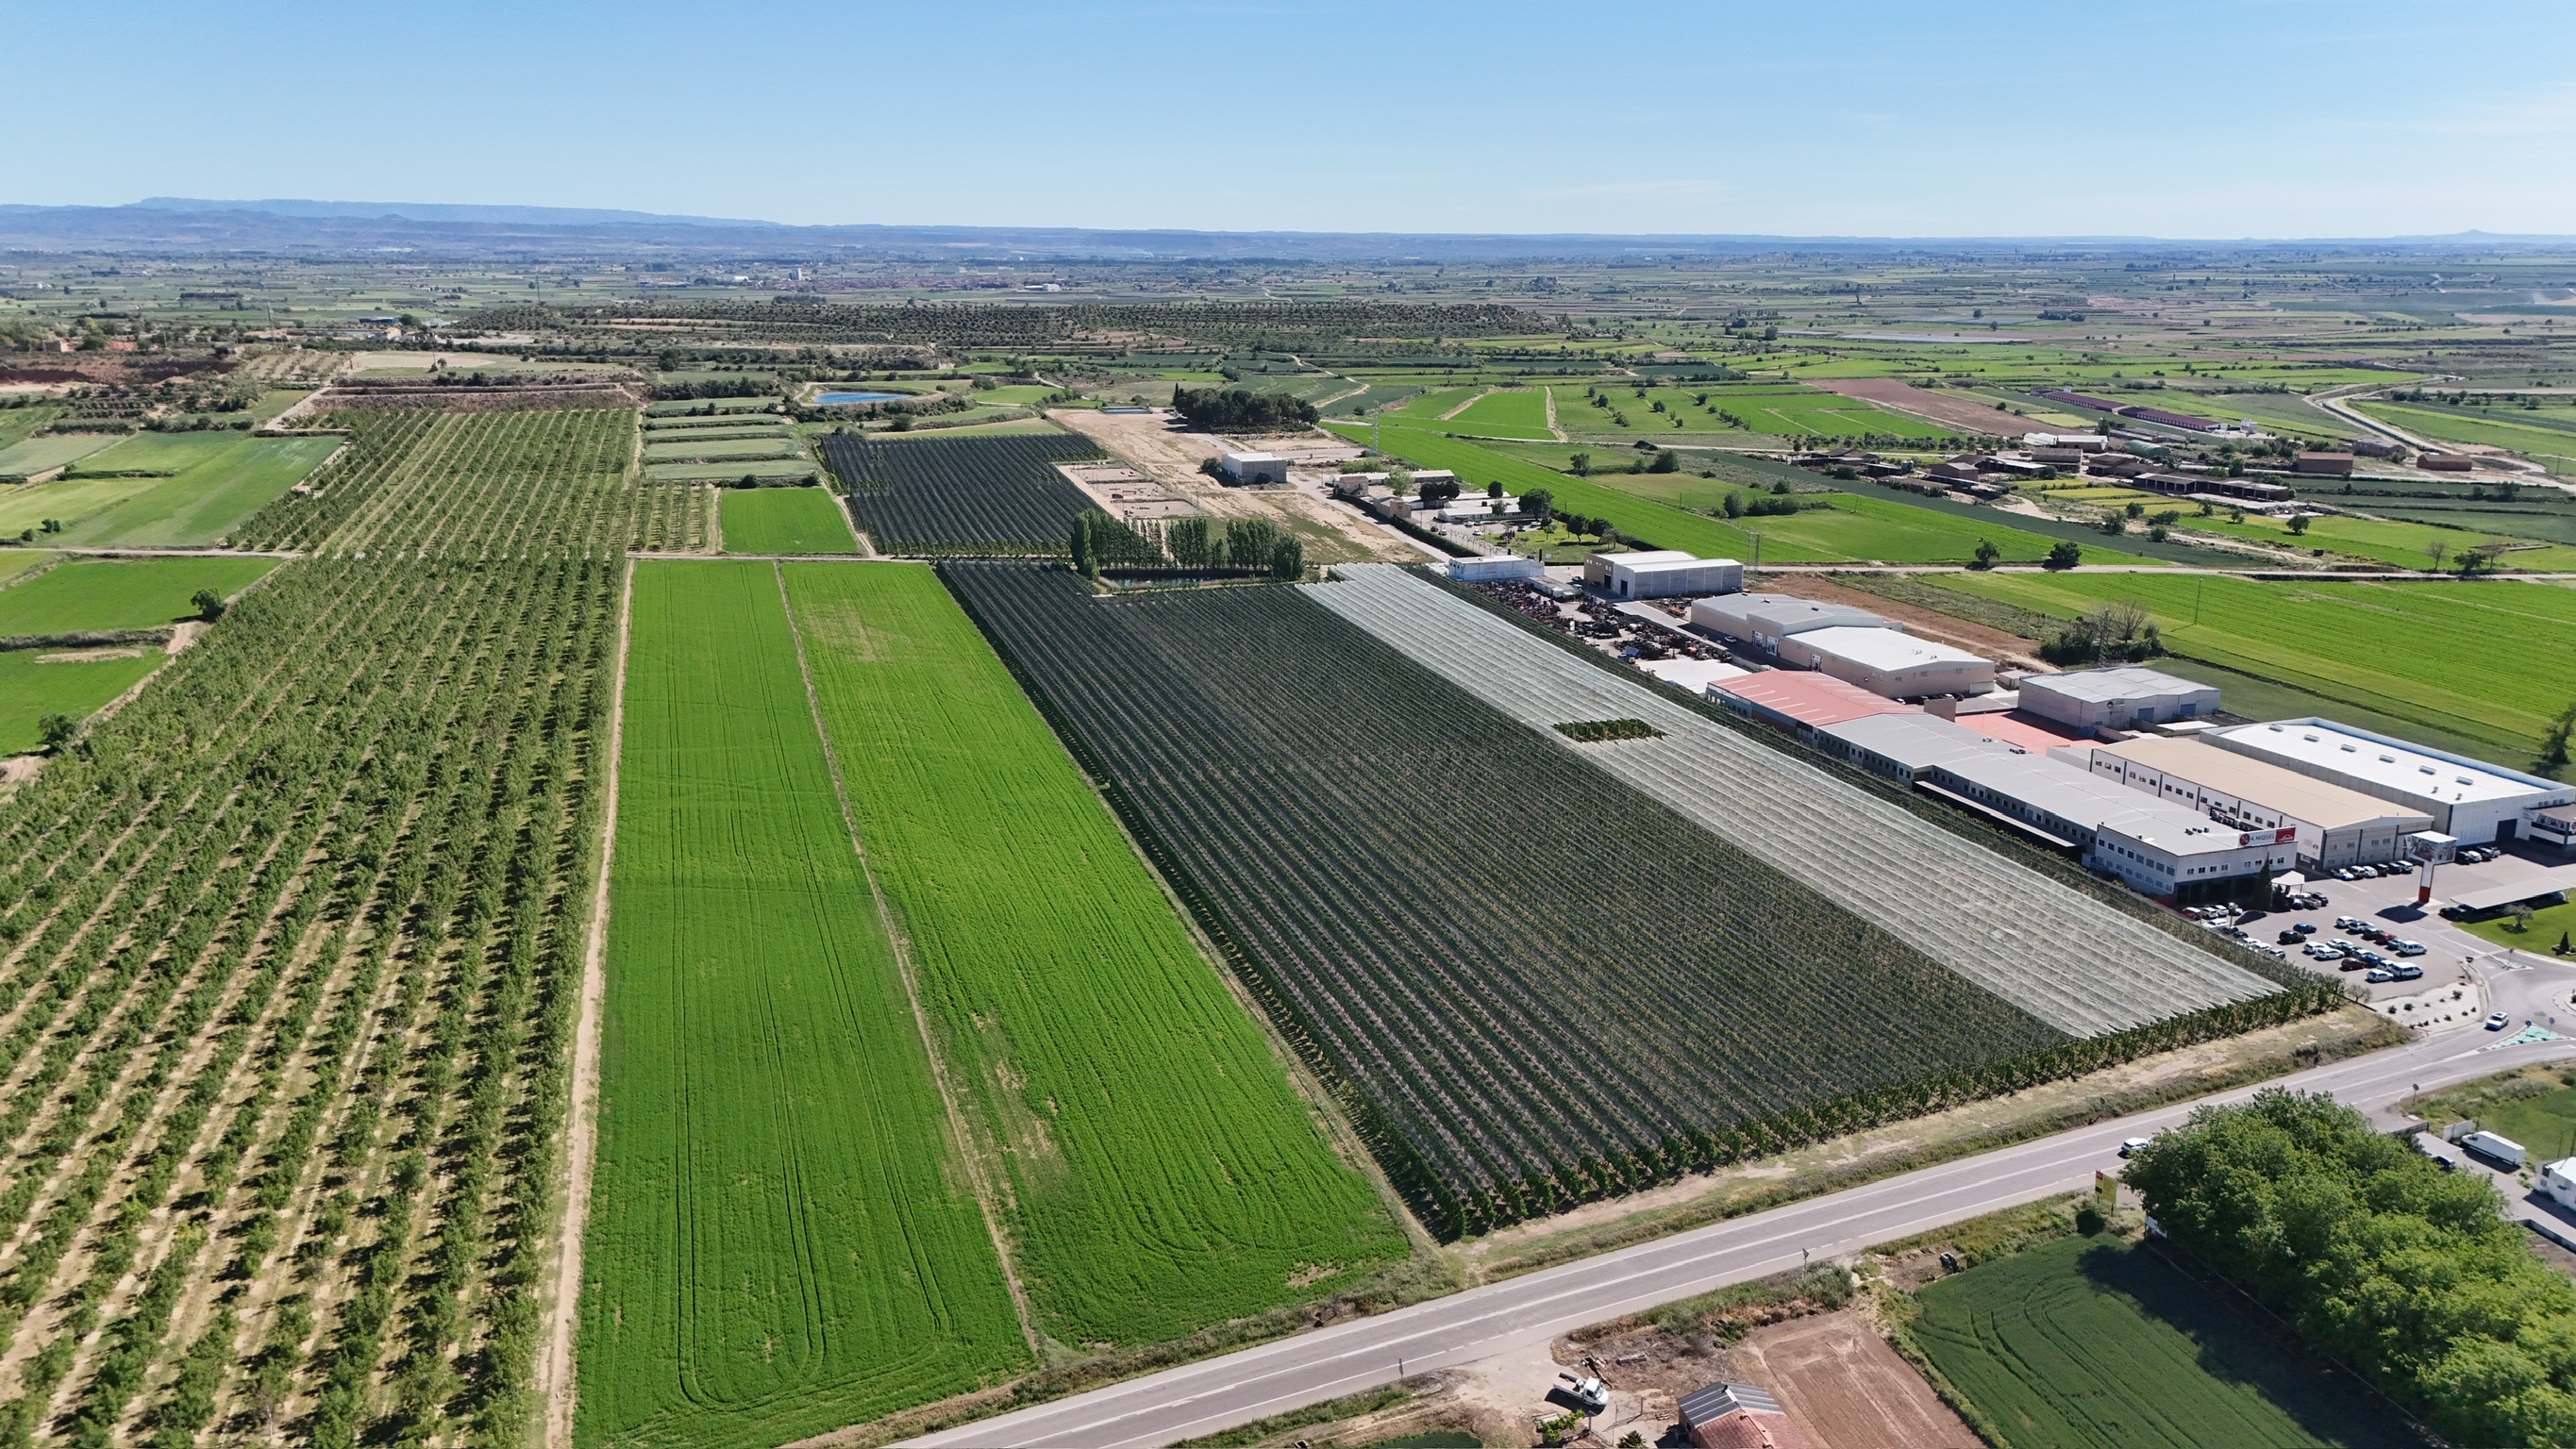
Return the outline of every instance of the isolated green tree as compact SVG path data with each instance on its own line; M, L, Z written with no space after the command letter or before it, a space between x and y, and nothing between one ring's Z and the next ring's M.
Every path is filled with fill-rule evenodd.
M53 713L42 717L38 725L40 741L49 752L59 753L71 743L79 732L79 721L68 714Z
M209 622L216 620L224 612L225 606L222 596L210 587L196 591L191 600L199 619Z
M2294 514L2287 521L2287 531L2293 536L2303 536L2308 532L2309 524L2309 515L2303 514Z
M1545 488L1532 488L1520 495L1520 511L1526 516L1544 521L1553 515L1553 491Z
M2053 545L2043 560L2043 567L2052 571L2072 569L2082 562L2082 546L2071 540L2061 540Z
M1569 470L1578 477L1587 476L1591 473L1592 457L1588 451L1576 451L1569 456Z
M2572 702L2553 719L2545 736L2537 764L2544 770L2554 771L2569 764L2571 734L2576 732L2576 702Z
M1980 571L1990 570L2002 556L2002 551L1988 539L1981 538L1975 548L1971 567Z

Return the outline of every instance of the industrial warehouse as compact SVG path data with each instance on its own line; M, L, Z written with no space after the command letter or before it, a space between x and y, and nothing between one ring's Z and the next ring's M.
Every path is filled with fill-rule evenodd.
M1639 668L1820 751L2076 858L2090 869L2176 906L2267 897L2274 878L2384 864L2407 856L2409 837L2440 831L2470 845L2517 838L2559 846L2576 838L2576 787L2316 719L2247 723L2224 716L2218 686L2137 664L2019 674L1862 607L1780 593L1742 591L1740 563L1659 552L1591 555L1577 584L1550 578L1537 560L1509 556L1455 560L1449 572L1462 582L1538 593L1526 606L1628 658Z

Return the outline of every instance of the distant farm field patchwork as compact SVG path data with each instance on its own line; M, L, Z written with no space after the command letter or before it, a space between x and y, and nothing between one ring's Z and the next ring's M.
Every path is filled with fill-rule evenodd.
M577 1442L587 1446L768 1446L978 1386L1030 1363L995 1249L953 1146L926 1049L840 810L799 672L777 577L766 561L638 563L623 723L603 1034L600 1131L586 1250Z
M29 437L0 449L0 479L20 478L62 467L100 451L118 441L117 434L71 433Z
M206 588L228 597L274 569L280 560L269 557L191 556L141 559L75 559L0 591L0 637L153 627L194 616L193 594Z
M821 487L728 488L720 493L721 526L724 550L731 553L782 554L855 553L859 547L845 514L831 492Z

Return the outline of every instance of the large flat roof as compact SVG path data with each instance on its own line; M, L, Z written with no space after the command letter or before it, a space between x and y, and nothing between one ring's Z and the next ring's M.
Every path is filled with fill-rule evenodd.
M1810 671L1770 670L1714 681L1708 689L1727 693L1811 727L1820 727L1867 715L1918 711L1832 676Z
M1715 566L1742 567L1739 561L1727 558L1703 559L1684 553L1676 557L1608 556L1608 563L1611 568L1634 573L1648 573L1678 571Z
M1959 648L1888 629L1839 625L1803 631L1797 635L1800 645L1878 670L1891 671L1930 666L1991 663L1983 657Z
M1960 725L1926 713L1892 712L1857 717L1821 728L1819 732L1915 769L1936 765L1947 767L1971 757L2015 754L2014 747Z
M2216 692L2216 687L2140 666L2131 665L2108 668L2026 676L2023 686L2093 703L2118 703L2148 697L2205 690Z
M2429 751L2365 731L2314 718L2242 726L2215 733L2231 748L2333 770L2387 789L2448 804L2507 800L2537 793L2565 792L2566 786L2442 752Z
M2398 821L2404 830L2430 828L2430 815L2247 755L2211 746L2197 738L2144 736L2112 744L2094 746L2094 753L2112 755L2258 804L2325 830L2382 821Z

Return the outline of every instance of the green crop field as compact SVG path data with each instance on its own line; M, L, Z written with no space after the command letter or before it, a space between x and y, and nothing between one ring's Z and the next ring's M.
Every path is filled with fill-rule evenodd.
M106 472L141 472L169 475L197 466L249 440L245 434L224 430L164 433L146 432L133 435L83 459L76 471L83 473Z
M0 408L0 449L4 449L25 439L37 429L50 423L62 411L58 405L47 403Z
M962 610L926 567L808 562L784 567L791 605L872 869L913 949L922 988L979 1132L1006 1165L1013 1261L1047 1336L1067 1344L1141 1345L1268 1308L1327 1295L1406 1253L1405 1242L1365 1181L1335 1156L1260 1030L1205 960L1097 795Z
M132 657L88 660L50 660L43 651L27 650L0 651L0 757L32 750L41 744L40 721L56 712L84 719L165 662L166 656L158 648L143 648Z
M2169 650L2478 741L2508 763L2535 750L2549 720L2576 695L2576 590L2549 583L2512 581L2264 582L2228 577L2134 574L1962 574L1942 577L1941 584L2069 619L2101 600L2135 600L2152 610Z
M1726 494L1743 490L1734 484L1689 473L1606 473L1582 479L1466 441L1412 428L1387 428L1380 434L1383 448L1420 466L1453 469L1472 489L1497 480L1515 495L1534 487L1550 489L1559 510L1608 519L1620 532L1662 547L1683 549L1704 557L1754 558L1753 531L1760 531L1762 562L1918 562L1967 561L1980 539L1991 539L2009 560L2037 560L2058 540L2013 526L2004 517L1964 518L1887 499L1846 493L1830 494L1831 508L1727 521L1696 510L1721 510ZM2085 544L2085 561L2134 564L2148 561L2131 554ZM1365 442L1366 428L1336 424L1335 431Z
M673 462L722 461L738 459L763 459L802 456L802 448L793 433L781 431L774 436L755 438L729 438L707 439L695 434L678 441L664 442L657 438L645 444L642 460L649 464Z
M818 487L723 489L720 494L720 519L725 552L747 554L856 553L858 544L841 506L828 490Z
M65 466L107 448L119 440L117 435L104 433L71 433L30 437L0 449L0 479L23 477Z
M821 470L811 460L800 458L777 460L750 460L721 463L646 464L642 472L648 480L661 483L732 482L747 476L767 480L814 477Z
M1998 1432L2006 1449L2311 1449L2394 1449L2417 1442L2363 1387L2300 1350L2283 1332L2266 1332L2143 1248L2103 1239L2073 1236L1930 1283L1914 1295L1920 1314L1905 1330L1913 1343Z
M235 434L226 445L195 455L167 454L180 470L165 478L113 481L125 491L87 512L51 514L68 525L58 541L82 546L184 547L212 545L225 539L236 525L282 495L324 463L342 444L333 436L254 438ZM91 468L103 467L102 459L122 456L124 444L84 465ZM84 480L41 485L46 488L88 486Z
M57 555L52 551L39 549L11 548L0 551L0 585L5 585L9 580L42 564L52 561Z
M1863 401L1790 383L1640 386L1622 382L1599 383L1597 403L1588 388L1556 384L1559 427L1570 433L1613 433L1658 439L1672 433L1745 432L1792 437L1876 437L1901 440L1929 440L1953 437L1952 429Z
M1476 386L1448 386L1421 393L1393 409L1386 415L1391 419L1401 418L1428 425L1466 403L1482 390Z
M1446 425L1459 432L1520 439L1545 440L1553 437L1547 422L1547 390L1537 388L1520 388L1486 393Z
M2503 447L2522 453L2559 475L2576 474L2576 431L2544 413L2526 414L2512 409L2471 409L2397 404L2375 401L2354 404L2358 411L2418 435L2446 441ZM0 472L8 471L4 461L0 461Z
M2554 572L2576 569L2576 546L2537 545L2530 539L2440 527L2428 523L2327 514L2310 516L2304 535L2289 534L2285 520L2249 513L2240 524L2224 514L2203 519L2186 510L2179 526L2221 533L2283 547L2285 552L2303 552L2320 546L2332 553L2420 569L2430 566L2429 544L2440 543L2446 563L2480 544L2499 544L2507 549L2498 560L2500 567ZM2149 502L2151 511L2174 507L2170 502Z
M229 597L275 568L279 561L269 557L188 556L167 558L70 561L0 592L0 636L153 627L195 615L190 599L198 590L210 588Z
M1025 1367L1031 1361L992 1242L952 1142L926 1049L839 807L799 671L777 577L767 562L652 562L635 566L611 894L599 1136L587 1246L576 1442L585 1445L768 1446L971 1388Z

